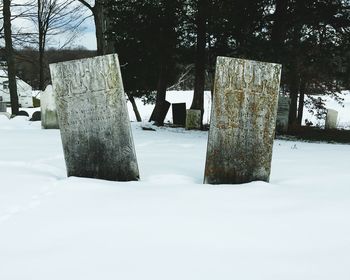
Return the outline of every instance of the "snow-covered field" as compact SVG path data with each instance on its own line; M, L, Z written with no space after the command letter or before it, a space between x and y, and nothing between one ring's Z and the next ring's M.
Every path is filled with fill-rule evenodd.
M188 131L181 129L160 128L155 132L141 130L140 124L132 123L133 132L141 177L139 182L115 182L73 177L67 178L60 138L59 130L41 130L39 122L29 122L27 117L17 117L11 120L0 115L0 280L107 280L111 279L190 280L222 279L257 280L309 280L350 279L350 145L310 143L277 140L274 144L271 179L269 183L260 182L238 185L202 185L208 132Z

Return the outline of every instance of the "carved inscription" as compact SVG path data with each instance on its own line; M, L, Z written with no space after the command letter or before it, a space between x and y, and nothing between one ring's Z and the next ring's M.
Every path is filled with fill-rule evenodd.
M126 99L124 93L117 55L113 54L104 56L60 63L50 65L50 69L55 93L60 128L67 168L68 176L88 177L120 181L137 180L139 175L136 157L126 105Z
M280 65L225 57L218 57L217 62L211 117L204 182L213 184L236 183L242 183L257 180L269 181L272 152L272 145L274 136L281 67Z

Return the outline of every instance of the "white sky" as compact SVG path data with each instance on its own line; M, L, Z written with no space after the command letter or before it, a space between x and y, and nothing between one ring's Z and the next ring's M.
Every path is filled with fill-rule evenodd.
M96 50L96 43L94 22L92 17L88 17L81 26L82 30L75 38L71 45L71 47L83 46L84 47L91 50ZM12 25L13 33L15 33L19 30L22 32L35 32L35 28L34 23L28 20L22 18L18 18L13 21ZM56 36L49 39L47 47L55 47L59 48L65 41L66 36L64 34ZM90 15L91 12L86 8L86 16ZM27 0L17 0L16 3L22 3ZM13 8L12 12L13 16L16 12Z

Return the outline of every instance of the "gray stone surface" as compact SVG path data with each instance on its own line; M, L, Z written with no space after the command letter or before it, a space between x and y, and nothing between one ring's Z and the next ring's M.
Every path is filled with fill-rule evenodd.
M279 88L281 71L281 65L226 57L218 57L217 60L210 128L208 142L206 165L205 170L204 183L217 184L231 184L244 183L257 180L269 181L271 165L272 151L276 120Z
M201 129L201 112L200 110L188 109L186 111L186 129L190 130L193 129L197 129L197 130Z
M56 104L68 176L87 177L118 181L139 180L139 173L126 103L118 58L115 54L59 63L50 65L51 76L53 83L53 89L56 95Z
M279 94L278 103L277 117L276 126L276 132L279 133L286 133L288 129L289 107L290 109L290 98L286 96L280 95Z
M325 125L325 129L336 129L337 127L338 111L331 109L327 109L327 112Z
M57 111L55 99L55 96L51 85L48 85L45 90L41 93L40 97L41 111L41 122L42 128L47 129L59 129L59 125L58 120Z
M6 112L7 111L7 107L5 102L0 102L0 112Z
M7 107L5 102L3 102L3 98L4 97L0 96L0 112L7 112Z

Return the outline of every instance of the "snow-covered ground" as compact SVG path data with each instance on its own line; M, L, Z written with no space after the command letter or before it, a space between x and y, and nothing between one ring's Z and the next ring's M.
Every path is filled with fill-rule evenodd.
M142 130L137 122L132 125L141 178L139 182L116 182L74 177L67 178L60 137L58 130L41 130L39 122L29 122L27 117L17 117L10 120L0 115L0 280L92 280L99 279L202 280L208 279L295 280L350 279L350 145L311 143L275 140L270 183L258 182L239 185L202 185L208 132L188 131L181 129L160 128L155 132ZM141 106L142 115L147 114Z

